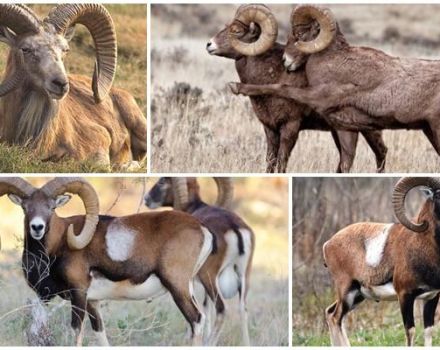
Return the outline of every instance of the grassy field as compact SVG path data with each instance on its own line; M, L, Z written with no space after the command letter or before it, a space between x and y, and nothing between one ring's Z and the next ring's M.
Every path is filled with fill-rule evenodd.
M287 230L288 188L286 179L249 178L251 179L235 179L235 209L249 224L254 230L256 235L256 247L248 303L251 344L256 345L269 345L288 346L288 235ZM0 258L0 345L26 345L25 331L29 323L27 300L36 298L24 281L21 270L21 256L23 234L21 209L4 197L0 201L0 206L4 219L0 224L0 233L2 240L2 249ZM114 345L183 345L186 328L186 322L169 296L164 296L150 303L139 301L120 302L113 301L103 303L102 309L110 343ZM96 189L101 201L101 214L121 215L147 210L141 202L145 192L153 185L156 179L89 178ZM56 345L73 345L73 337L70 331L70 304L56 298L48 307L50 316L49 321ZM224 330L220 339L220 345L238 345L241 341L238 305L237 300L230 300L228 304L228 312ZM65 216L83 212L81 201L75 197L66 207L59 210L59 215ZM204 179L200 182L205 199L212 202L216 196L212 180ZM97 344L87 320L85 345ZM30 181L35 185L42 185L47 179L34 178Z
M152 129L152 170L158 172L263 172L265 168L265 157L266 143L262 126L256 118L248 98L233 96L226 87L227 82L238 81L233 60L208 55L205 49L207 41L232 20L237 6L227 5L152 5L152 109L151 113ZM413 57L437 58L440 47L440 29L436 23L440 5L331 5L343 30L351 44L372 46L394 55ZM436 153L421 131L384 131L384 139L389 149L386 171L391 172L440 172L440 164ZM288 172L334 172L338 162L338 153L329 133L319 132L302 132L291 156L288 168ZM354 165L353 172L375 172L375 162L373 154L361 136ZM292 5L270 5L280 25L279 42L285 42Z
M125 89L132 94L146 115L146 83L147 61L146 56L147 50L146 43L147 37L146 22L147 8L143 5L106 5L114 21L118 40L118 62L114 86ZM88 162L75 162L67 160L59 163L39 162L32 150L21 147L11 147L0 143L0 168L0 172L18 172L22 173L41 172L45 173L50 172L76 172L80 173L87 172L108 172L108 168L101 168ZM71 50L65 60L65 65L68 72L74 74L82 74L92 77L95 58L95 53L91 36L83 26L77 26L75 35L70 44ZM28 5L43 19L54 5ZM5 66L8 49L8 45L0 45L0 72L2 72ZM146 164L143 164L141 171L146 171ZM10 153L6 160L1 156Z
M292 280L292 344L298 346L325 346L330 345L329 333L325 318L325 309L335 301L335 293L329 273L324 264L322 253L322 245L337 232L348 225L357 222L396 222L391 203L391 191L398 178L294 178L292 187L294 202L292 213L293 228L292 233L293 249ZM403 346L405 342L405 334L398 302L384 301L377 303L367 299L346 317L347 332L352 345L363 346ZM420 191L414 190L408 194L407 209L410 217L416 214L423 201ZM422 312L422 303L417 300L415 308L417 331L416 345L423 345ZM440 346L440 333L437 325L433 332L433 345ZM436 325L440 318L439 310L437 310Z

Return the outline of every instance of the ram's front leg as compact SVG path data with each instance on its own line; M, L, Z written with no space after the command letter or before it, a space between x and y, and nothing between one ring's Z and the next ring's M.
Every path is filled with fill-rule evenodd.
M272 95L274 96L292 99L296 101L307 105L319 112L324 112L329 109L335 108L341 105L347 103L346 98L351 91L352 93L355 86L351 84L347 84L334 87L326 85L311 86L304 88L300 88L284 84L274 84L260 85L237 83L232 82L228 84L231 91L236 95L241 94L247 96Z
M84 335L84 319L87 306L87 300L86 293L79 289L74 289L71 293L71 326L75 333L75 342L76 346L82 346Z

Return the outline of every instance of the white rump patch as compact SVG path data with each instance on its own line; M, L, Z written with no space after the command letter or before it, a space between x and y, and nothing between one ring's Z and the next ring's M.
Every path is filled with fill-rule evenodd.
M109 225L105 238L108 256L114 261L123 261L128 260L131 256L135 241L136 235L136 231L132 230L119 222L116 220Z
M367 265L371 267L376 267L380 264L388 237L390 229L393 224L388 224L382 232L374 237L367 239L365 243L366 257L365 257Z

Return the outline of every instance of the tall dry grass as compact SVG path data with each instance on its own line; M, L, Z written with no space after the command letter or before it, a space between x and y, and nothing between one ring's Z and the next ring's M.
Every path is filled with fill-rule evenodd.
M248 301L250 336L253 345L288 346L288 334L288 225L287 221L288 201L287 179L261 178L241 178L234 180L236 188L234 206L238 214L242 216L254 230L256 235L256 247ZM21 253L23 246L23 215L21 209L10 202L5 196L0 201L0 209L3 214L0 224L0 233L2 240L2 250L0 256L0 345L18 346L27 344L24 332L29 322L27 299L32 299L36 296L26 284L21 271ZM142 301L110 301L102 303L102 311L111 345L152 345L156 346L179 345L185 344L186 322L169 296L164 296L149 303ZM100 196L102 214L123 215L147 211L142 202L143 195L152 186L156 179L126 178L88 178ZM73 345L73 336L70 330L70 304L57 298L48 305L50 327L54 335L56 345ZM228 309L226 322L220 341L220 345L236 345L241 343L240 326L237 300L232 300L227 303ZM76 197L67 206L58 210L59 215L66 216L83 212L81 201ZM200 180L203 195L207 201L213 202L216 195L213 182L209 179ZM87 319L85 345L97 345ZM42 185L47 179L33 178L29 180L35 185Z
M255 117L248 98L233 96L226 87L228 81L238 81L233 61L224 58L209 56L205 50L206 42L231 20L237 7L232 5L152 5L152 108L151 112L152 130L152 169L156 172L264 172L266 143L262 126ZM440 49L440 32L436 14L440 12L440 5L330 5L351 44L372 46L397 56L438 58ZM389 149L387 167L387 172L440 172L440 165L438 156L421 131L402 131L384 131L384 139ZM303 131L291 156L288 168L288 172L334 172L338 162L338 153L329 133ZM375 163L373 154L361 136L354 165L353 172L375 172ZM270 5L280 24L280 42L285 42L292 5Z

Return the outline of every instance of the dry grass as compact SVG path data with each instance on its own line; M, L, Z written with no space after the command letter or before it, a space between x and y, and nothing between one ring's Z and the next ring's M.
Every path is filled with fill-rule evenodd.
M236 185L235 206L237 211L256 232L256 248L248 302L250 331L252 344L259 345L288 346L288 235L287 230L288 188L286 179L253 178L245 179L235 179ZM169 296L164 296L150 303L139 301L115 301L105 302L102 308L109 339L112 345L182 345L186 329L186 322ZM0 201L0 207L4 219L0 222L0 234L2 238L2 249L0 256L0 345L27 345L24 333L28 320L25 307L27 298L34 298L35 294L27 286L23 278L20 265L23 233L21 209L11 203L7 198L3 197ZM88 178L96 189L101 201L101 213L120 215L149 210L142 206L138 207L143 196L144 188L148 191L156 179L151 178L146 180L121 178ZM51 312L50 321L51 329L54 333L56 345L69 345L74 343L70 328L70 305L56 298L48 307ZM220 340L220 345L238 345L241 341L238 310L238 303L233 300L228 302L229 313L225 327ZM65 207L58 211L61 216L65 216L83 212L81 201L75 198ZM208 201L213 201L215 196L212 180L202 179L201 184L203 193ZM96 345L88 320L87 320L85 345ZM30 181L35 185L41 185L48 179L34 178Z
M262 126L255 117L247 97L234 97L226 88L226 82L238 80L233 61L224 58L209 56L205 50L206 42L231 19L237 6L225 5L153 5L152 10L152 155L151 164L154 172L263 172L265 168L265 157L266 143ZM440 29L436 24L437 18L434 14L440 10L440 5L331 5L351 44L367 45L382 49L390 54L414 57L437 58L440 47ZM440 172L440 167L437 155L421 131L384 131L384 139L389 149L387 172ZM289 162L288 172L333 172L338 162L338 154L329 133L317 132L302 132ZM353 170L355 172L375 172L375 160L365 141L361 137ZM281 25L279 41L284 43L291 5L270 5ZM174 89L176 84L187 84L193 91L198 89L196 96Z
M146 116L146 81L147 61L146 57L147 49L146 45L147 37L146 21L147 9L146 5L134 5L106 5L114 21L118 40L118 63L114 86L129 91L134 97ZM109 169L101 169L96 165L71 161L66 161L55 164L39 162L35 160L35 154L30 150L23 148L23 154L14 151L15 158L7 162L0 163L0 172L21 172L25 173L40 172L44 173L49 172L107 172ZM75 35L70 44L71 50L67 56L65 62L66 70L70 73L92 76L95 58L95 52L91 36L83 26L77 26ZM29 5L40 17L44 18L54 5ZM3 72L6 61L8 46L3 44L0 47L0 72ZM0 144L0 153L9 153L7 146ZM28 161L29 156L34 158L30 167ZM142 164L141 172L146 170L146 164Z

